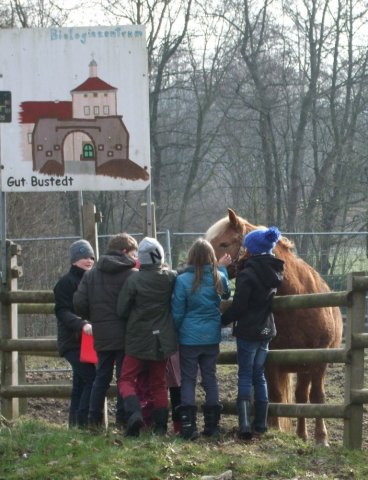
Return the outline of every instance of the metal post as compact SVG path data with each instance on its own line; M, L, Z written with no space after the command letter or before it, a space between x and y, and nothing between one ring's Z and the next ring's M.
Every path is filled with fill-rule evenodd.
M83 218L82 214L83 204L83 192L81 191L78 192L78 204L79 216L80 234L82 238L83 236Z
M172 267L171 246L171 243L170 230L167 229L165 233L166 239L166 262L171 270Z
M1 122L0 125L0 204L0 236L1 258L1 266L0 264L1 272L1 281L4 285L7 281L6 276L7 267L6 263L7 261L6 254L6 235L7 237L6 228L7 223L6 218L6 194L2 191L1 187L2 165L2 157L1 152L2 148L1 139ZM0 79L2 76L0 73Z
M146 190L146 227L145 231L147 232L147 236L151 237L155 237L155 234L153 226L152 205L151 188L151 184L149 184Z
M1 191L1 183L0 186L0 203L1 201L0 210L0 232L1 254L1 282L5 285L7 281L7 269L6 246L6 223L7 225L6 218L6 193ZM1 158L0 160L0 169L1 167ZM1 149L1 143L0 145L0 151ZM1 175L0 180L1 182Z

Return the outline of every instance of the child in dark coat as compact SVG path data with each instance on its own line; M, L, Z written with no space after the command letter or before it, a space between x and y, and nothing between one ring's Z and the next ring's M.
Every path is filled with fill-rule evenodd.
M264 373L264 368L270 340L276 335L276 331L272 309L272 300L283 279L284 262L273 255L272 251L281 236L279 231L275 226L268 229L257 229L244 236L243 245L246 249L246 258L238 272L236 279L236 287L232 304L222 316L222 324L226 325L233 322L233 334L236 338L237 344L238 378L238 395L237 402L239 421L239 438L246 440L250 440L254 434L261 434L267 430L268 395L267 383ZM253 430L250 421L252 390L254 388L254 419Z
M124 323L126 328L125 337L125 356L118 384L119 391L124 401L124 406L128 417L126 431L127 436L138 436L140 431L144 424L137 388L138 376L143 368L147 369L148 383L153 405L152 420L153 432L160 434L166 433L168 417L168 398L166 376L166 369L168 358L176 352L177 348L176 334L170 308L170 302L173 288L177 273L164 267L164 251L159 242L153 238L145 237L138 246L139 271L134 272L127 280L119 294L117 305L117 314Z
M83 331L88 335L92 335L92 327L90 323L76 314L73 305L73 296L85 272L92 269L95 255L92 247L88 241L82 239L75 242L70 246L69 253L71 266L68 272L59 279L54 288L55 308L55 314L57 318L57 341L59 353L70 363L73 373L71 399L69 410L69 427L77 426L83 428L87 426L90 395L95 375L95 364L80 362L81 336Z
M124 326L116 311L117 298L124 283L135 269L137 244L136 240L126 233L119 233L109 239L106 253L100 256L96 266L84 276L73 298L74 308L82 317L89 320L93 327L94 345L98 358L96 376L91 393L88 420L89 426L93 431L103 427L103 413L106 395L110 385L115 366L116 378L119 379L122 362L124 357ZM122 397L118 393L116 401L116 426L120 428L125 422L125 414Z

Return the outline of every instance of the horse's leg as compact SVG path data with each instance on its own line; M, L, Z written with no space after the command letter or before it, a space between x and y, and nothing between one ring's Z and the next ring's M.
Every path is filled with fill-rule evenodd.
M317 364L311 374L311 378L312 386L310 392L310 403L325 403L324 379L327 367L327 364ZM315 443L324 446L329 446L328 441L328 435L324 420L323 418L316 418L315 423Z
M291 376L289 373L282 370L276 365L267 365L265 370L268 387L269 401L276 403L292 403L292 393ZM291 431L291 419L282 417L275 417L273 416L268 418L268 425L279 430L286 431Z
M302 404L308 403L309 395L309 389L311 381L310 374L302 371L297 371L297 382L295 392L295 397L296 403L304 403ZM305 441L309 440L308 439L308 434L306 421L306 417L299 417L297 420L297 435Z

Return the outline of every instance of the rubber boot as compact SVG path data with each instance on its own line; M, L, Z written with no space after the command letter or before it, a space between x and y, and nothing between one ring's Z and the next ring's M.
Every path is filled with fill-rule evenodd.
M177 408L180 406L181 400L181 392L180 387L171 387L169 388L171 407L171 415L174 433L176 434L181 432L181 428L180 415Z
M204 405L202 406L204 417L204 429L202 434L206 436L214 436L220 433L219 423L222 409L222 405L217 404L212 406Z
M196 423L197 407L193 405L180 406L176 408L179 413L181 424L181 437L187 440L196 440L199 436Z
M103 414L99 412L100 413L94 412L89 412L88 421L88 430L92 433L98 433L102 431L103 431L104 427L103 422Z
M254 434L259 436L267 431L267 424L268 406L268 402L260 402L256 401L254 405L255 411L253 428L254 432Z
M88 411L84 410L82 411L78 411L77 418L77 424L79 429L86 429L88 426Z
M167 433L168 413L168 409L166 408L161 408L153 410L152 416L153 432L156 434L163 435Z
M238 413L239 427L239 431L238 435L240 439L245 440L252 440L252 431L250 419L251 407L251 402L247 400L238 400L237 403Z
M124 408L128 418L126 428L126 436L138 437L141 429L144 425L144 422L141 410L140 402L138 396L134 395L130 395L124 399Z
M69 429L76 427L78 424L78 416L77 412L69 412L68 421L68 425Z
M122 430L126 428L128 419L127 414L125 411L126 410L120 410L119 413L116 413L115 418L115 427L120 430Z
M177 434L181 433L181 422L176 420L175 420L173 422L173 430L175 434Z
M124 430L126 428L127 424L127 419L123 419L119 418L120 419L116 419L115 424L116 429L120 430Z

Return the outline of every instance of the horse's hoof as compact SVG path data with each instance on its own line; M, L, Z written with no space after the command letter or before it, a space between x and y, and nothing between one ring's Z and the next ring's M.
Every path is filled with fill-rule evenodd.
M316 446L323 447L328 447L330 446L327 439L319 439L321 440L316 440Z

